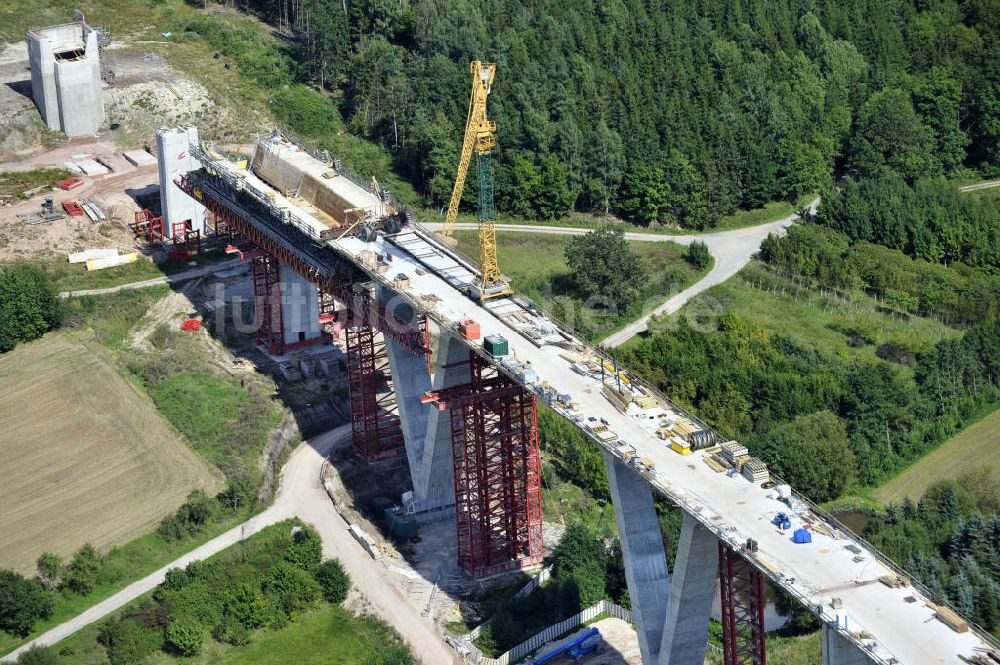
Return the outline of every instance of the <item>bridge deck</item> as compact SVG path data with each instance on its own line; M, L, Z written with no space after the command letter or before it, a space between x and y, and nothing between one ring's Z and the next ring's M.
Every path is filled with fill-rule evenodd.
M539 346L495 313L502 309L519 309L525 318L535 316L515 300L489 301L487 309L465 296L462 290L473 271L425 234L409 230L390 240L381 237L371 244L349 236L329 243L357 263L362 252L373 251L394 256L385 275L368 271L373 278L391 287L397 274L406 274L410 285L402 294L444 328L455 329L458 322L471 317L480 323L483 336L499 333L509 340L511 352L519 361L530 361L540 381L548 381L562 393L570 393L585 418L576 424L582 429L588 415L604 418L620 439L634 446L639 455L655 461L655 474L645 476L659 493L665 494L734 546L751 537L760 543L755 563L773 580L816 611L822 604L821 617L828 623L835 621L830 597L840 597L854 640L866 630L863 641L874 660L919 665L961 662L959 655L972 656L975 649L988 646L974 630L960 635L936 619L924 596L912 587L892 588L872 580L897 573L879 561L866 546L831 527L831 536L813 530L812 544L793 544L790 531L781 532L770 521L778 511L792 513L793 530L806 522L821 522L805 503L793 501L795 511L740 475L732 478L713 470L703 462L704 452L681 456L656 435L654 426L618 411L601 392L601 378L577 374L560 354L564 349L554 345ZM418 297L432 293L437 299L432 307ZM594 441L615 453L615 446ZM855 563L857 549L865 559ZM538 393L538 383L526 386Z
M456 330L459 322L471 318L480 323L482 335L501 334L508 340L511 352L520 362L529 361L538 378L526 383L515 373L505 370L532 391L544 396L543 381L571 396L581 417L554 406L596 443L617 455L616 443L604 444L586 429L587 416L603 418L619 440L631 444L639 455L655 462L655 472L642 474L656 491L668 497L734 548L752 537L760 544L758 552L748 558L778 585L796 597L831 626L846 615L848 632L840 633L863 647L874 662L913 665L957 663L992 645L975 629L959 634L935 618L927 597L914 587L891 588L875 580L898 574L863 543L827 524L802 500L793 497L792 509L740 475L732 478L705 465L703 451L683 456L673 451L655 432L655 419L638 419L616 409L602 393L601 377L577 373L561 354L566 348L587 346L570 331L549 329L540 337L525 335L523 323L540 319L515 297L491 300L484 306L464 294L475 269L418 228L367 243L352 235L325 241L338 253L356 264L376 281L394 290L445 329ZM792 514L793 530L808 522L819 525L810 544L793 544L790 531L780 532L770 521L778 511ZM371 252L393 256L385 273L376 272L362 255ZM298 207L295 199L271 196L271 200L288 207L299 220L309 218L308 210ZM244 183L254 188L268 187L257 178L244 176ZM237 173L234 165L213 161L211 167ZM834 596L842 601L842 609L834 611L829 603ZM410 285L401 289L395 279L402 273ZM673 408L661 397L657 396L663 409ZM469 345L483 354L480 341ZM315 231L312 219L302 225ZM320 237L311 231L314 242Z

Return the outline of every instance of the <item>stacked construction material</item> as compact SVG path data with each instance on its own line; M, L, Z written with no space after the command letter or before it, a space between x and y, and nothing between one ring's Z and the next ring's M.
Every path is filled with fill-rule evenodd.
M742 464L742 475L748 480L755 483L768 480L769 476L766 464L758 458L754 457L747 457Z
M720 452L725 460L735 467L739 467L741 463L748 455L748 451L746 447L736 441L728 441L720 445Z
M93 271L133 263L137 260L138 254L134 252L131 253L88 260L86 264L88 271Z

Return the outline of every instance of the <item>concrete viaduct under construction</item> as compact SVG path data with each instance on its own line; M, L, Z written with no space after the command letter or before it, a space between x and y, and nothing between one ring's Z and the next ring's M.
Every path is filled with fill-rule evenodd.
M413 489L404 496L405 509L419 519L455 519L458 561L472 576L483 577L539 563L543 556L541 484L535 404L540 398L603 450L644 665L702 665L716 583L721 585L725 664L765 665L766 655L763 615L765 578L792 595L822 620L825 665L976 663L997 646L989 635L934 599L866 543L786 486L769 478L765 467L735 442L721 442L715 432L516 295L477 302L468 293L478 273L470 263L426 231L379 186L351 176L336 161L275 135L258 141L251 160L230 161L199 144L194 130L163 130L158 138L165 219L159 225L173 235L213 233L227 239L229 250L251 263L260 345L275 354L324 340L323 326L338 325L345 331L354 449L366 461L406 455ZM668 567L653 500L655 491L685 511L676 560ZM430 330L439 342L432 354Z

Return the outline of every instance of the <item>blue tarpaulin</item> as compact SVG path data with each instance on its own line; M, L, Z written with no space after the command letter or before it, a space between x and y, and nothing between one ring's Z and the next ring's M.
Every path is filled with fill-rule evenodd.
M813 540L811 534L806 528L800 528L795 531L793 535L793 542L800 544L809 543Z

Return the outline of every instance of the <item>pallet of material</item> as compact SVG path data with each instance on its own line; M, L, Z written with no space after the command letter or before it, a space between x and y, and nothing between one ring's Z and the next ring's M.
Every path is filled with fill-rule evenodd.
M728 469L712 457L702 457L704 463L710 467L714 471L718 473L723 473Z
M715 452L710 457L717 465L721 467L723 471L726 471L733 468L734 464L729 461L722 452Z
M927 606L934 611L937 619L958 633L965 633L969 631L969 626L966 620L965 620L955 612L949 608L932 602L928 602Z
M743 463L741 471L744 477L752 482L759 482L767 480L769 476L766 465L762 460L754 457L748 457Z
M886 586L890 588L901 588L909 586L908 580L898 575L887 575L879 577L879 581Z
M692 423L689 419L681 417L675 422L673 428L675 432L685 438L693 432L699 431L699 428Z
M728 441L720 445L721 454L732 464L736 464L737 460L748 455L748 451L746 447L735 441Z

